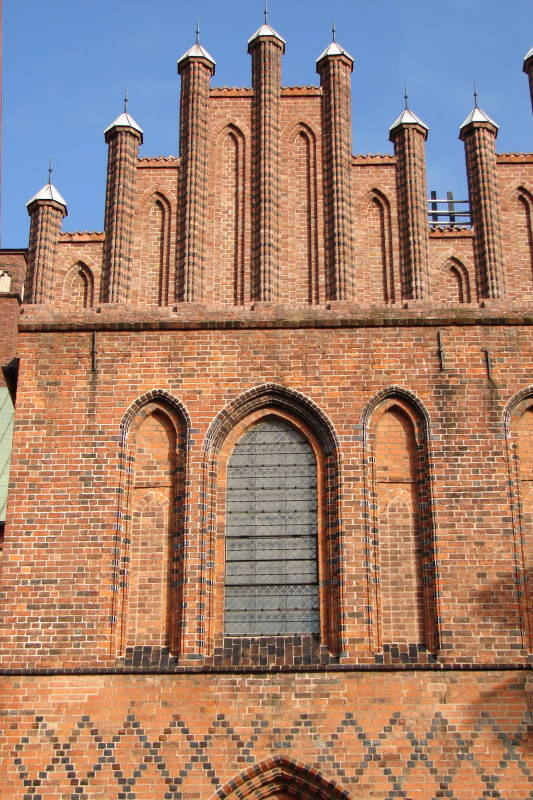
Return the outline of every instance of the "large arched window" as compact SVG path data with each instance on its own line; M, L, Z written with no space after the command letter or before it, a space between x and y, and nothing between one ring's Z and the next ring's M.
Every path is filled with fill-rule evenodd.
M229 460L227 477L225 602L224 629L226 635L249 635L320 634L320 622L317 549L317 465L313 448L304 434L285 419L272 415L261 419L246 430L236 444Z
M342 651L340 613L339 448L332 424L316 404L300 393L275 384L262 384L236 397L214 418L204 441L203 497L202 529L205 544L198 567L198 580L188 583L186 602L198 604L197 625L190 630L190 640L213 664L255 664L332 663Z

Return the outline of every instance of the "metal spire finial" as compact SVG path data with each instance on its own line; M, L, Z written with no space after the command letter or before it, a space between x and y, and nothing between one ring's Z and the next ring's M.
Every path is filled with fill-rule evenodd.
M196 38L196 44L199 45L200 39L200 24L198 19L197 22L195 34Z
M474 99L474 107L477 108L478 108L478 94L476 89L476 85L474 82L474 89L473 93Z
M404 87L404 100L405 108L407 111L408 107L408 99L407 84L405 84Z
M51 187L52 183L52 179L51 181L53 170L53 161L51 157L49 161L48 176L48 183Z
M264 24L267 25L268 23L268 16L269 12L268 7L268 0L265 0L264 5Z
M128 101L129 103L128 94L128 90L127 87L125 91L124 102L124 113L128 114Z
M332 25L332 38L333 42L336 42L336 29L335 20L333 20Z

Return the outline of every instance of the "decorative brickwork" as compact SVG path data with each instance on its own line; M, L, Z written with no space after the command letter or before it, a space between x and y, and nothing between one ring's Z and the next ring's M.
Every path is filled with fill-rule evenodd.
M319 800L422 798L530 798L532 785L530 729L533 719L524 701L527 676L498 672L487 675L432 675L384 676L316 674L247 677L243 676L95 676L4 678L2 684L3 703L17 709L16 714L4 718L2 787L6 797L28 800L64 797L86 800L146 800L178 800L200 796L217 800L255 798ZM56 699L51 709L50 694Z

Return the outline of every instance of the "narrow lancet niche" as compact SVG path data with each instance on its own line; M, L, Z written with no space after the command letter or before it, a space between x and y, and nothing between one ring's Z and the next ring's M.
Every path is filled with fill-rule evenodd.
M284 261L293 268L281 276L281 294L284 303L317 304L323 291L323 277L319 273L318 240L317 173L317 156L316 137L312 129L302 121L291 132L287 143L291 157L288 161L283 179L283 200L282 215L290 221L282 241Z
M520 603L527 650L533 652L533 484L533 397L529 397L516 408L512 418L511 425L512 441L514 445L514 460L520 533L518 544L518 571L521 578L522 590L520 594Z
M434 555L428 467L427 436L424 423L417 411L401 398L390 397L377 408L370 421L369 440L372 452L371 467L373 522L375 533L375 589L374 644L378 650L393 653L407 652L412 658L425 651L435 651L437 644L437 633L434 588Z
M216 165L212 229L213 233L214 251L211 274L206 281L207 294L214 302L226 305L241 305L248 299L247 295L244 260L245 232L244 220L245 212L245 165L246 141L243 132L235 124L230 124L222 131L215 149Z
M64 300L67 304L84 308L92 307L94 295L94 278L91 269L83 262L79 260L70 270L65 278L64 289Z
M170 219L171 213L169 200L161 193L157 191L152 197L147 212L147 233L140 282L141 289L139 298L140 302L152 305L164 306L168 304L169 300L170 238Z
M523 225L518 237L515 232L514 243L515 247L518 251L515 256L523 267L520 283L523 285L523 289L530 295L533 287L533 229L532 220L533 198L530 192L523 187L518 187L517 194L518 207L522 213L522 217Z
M395 303L396 297L396 283L395 279L392 240L392 228L390 202L384 194L377 189L373 189L367 197L368 201L365 210L365 224L359 234L362 238L361 243L366 255L365 261L366 267L364 278L365 301L371 304Z
M161 403L155 402L141 408L132 421L128 445L128 459L131 465L127 495L125 571L122 630L122 649L127 650L138 647L169 648L174 652L179 649L180 619L181 554L183 515L184 427L178 416Z
M469 303L471 299L470 280L467 268L457 258L453 257L447 260L440 269L435 272L433 281L432 292L433 299L436 303L457 304Z

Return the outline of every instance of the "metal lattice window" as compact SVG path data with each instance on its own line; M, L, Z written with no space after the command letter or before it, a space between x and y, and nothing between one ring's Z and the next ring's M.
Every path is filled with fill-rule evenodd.
M313 449L303 434L287 422L277 417L268 417L253 425L236 444L228 465L225 600L225 635L315 634L319 632L319 601L317 563L317 467Z

